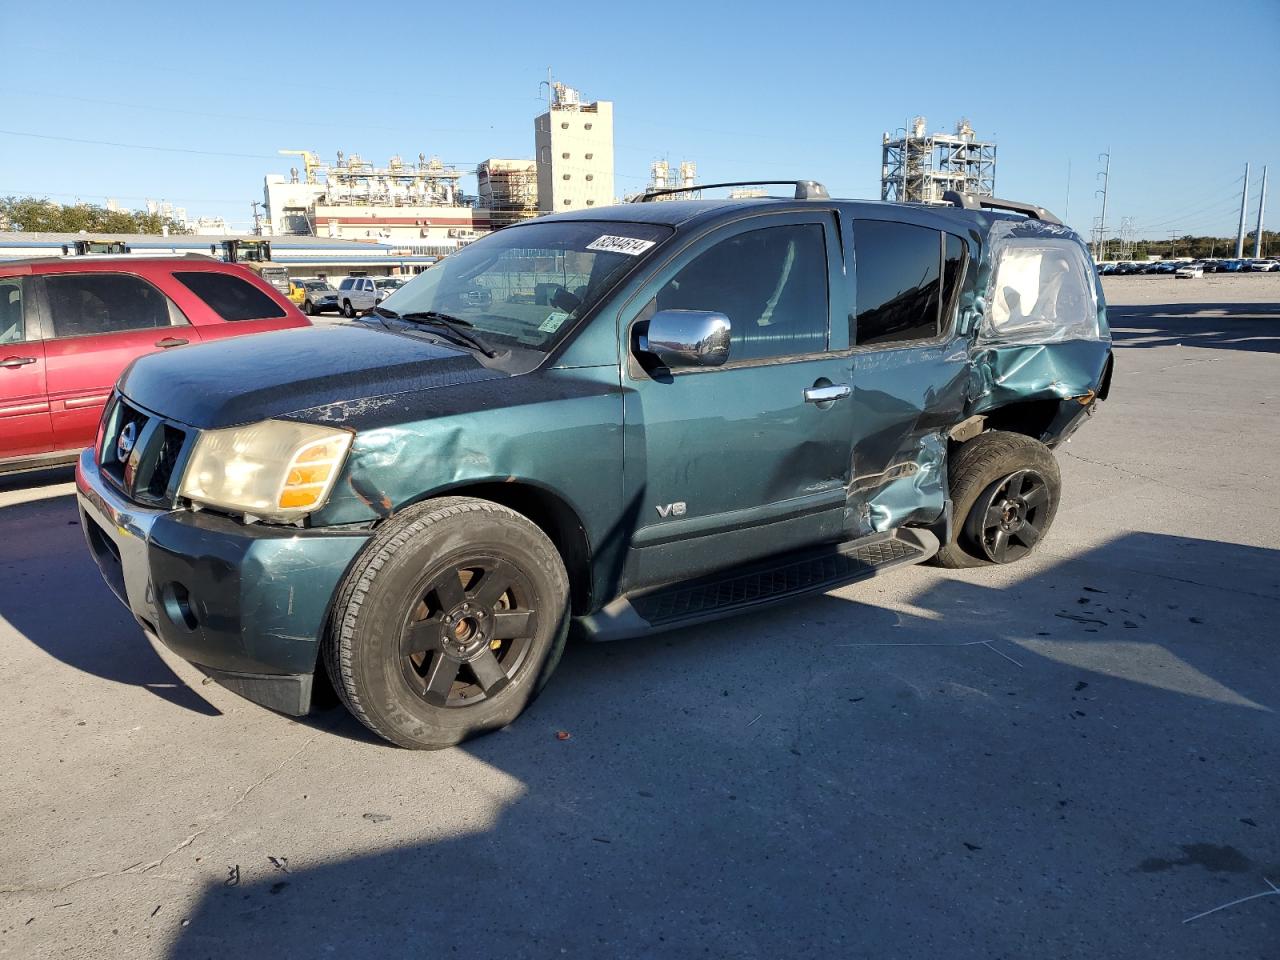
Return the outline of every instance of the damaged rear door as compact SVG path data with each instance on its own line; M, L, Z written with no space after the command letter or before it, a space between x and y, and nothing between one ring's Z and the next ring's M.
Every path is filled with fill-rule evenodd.
M967 342L956 335L956 317L971 258L968 240L933 226L889 220L859 218L852 221L854 285L848 314L852 355L854 438L847 525L852 536L886 531L907 523L930 523L941 515L946 503L945 432L962 419L969 373Z

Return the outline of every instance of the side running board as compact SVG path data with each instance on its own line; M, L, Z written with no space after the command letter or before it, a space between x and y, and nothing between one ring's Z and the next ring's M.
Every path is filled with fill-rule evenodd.
M922 562L935 554L940 544L931 532L917 528L901 529L815 550L776 557L619 598L601 610L578 621L587 639L598 641L624 639L718 619L761 606L828 590L872 577L892 568Z

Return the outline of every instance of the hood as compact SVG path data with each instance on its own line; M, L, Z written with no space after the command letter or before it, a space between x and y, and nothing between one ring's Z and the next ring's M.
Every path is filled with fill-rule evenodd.
M503 372L488 369L469 352L363 325L337 325L295 329L245 336L144 356L127 369L119 384L121 392L130 400L165 417L202 429L229 427L285 415L308 408L354 400L370 400L391 395L507 377Z

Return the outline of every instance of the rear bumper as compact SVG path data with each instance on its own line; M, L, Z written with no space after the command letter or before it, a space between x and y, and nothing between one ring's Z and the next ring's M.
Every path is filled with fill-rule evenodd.
M312 678L329 605L349 564L368 539L368 531L312 530L244 524L215 514L144 509L127 501L103 480L90 450L82 453L76 472L79 511L89 549L108 584L149 635L233 691L273 709L299 716L309 709Z

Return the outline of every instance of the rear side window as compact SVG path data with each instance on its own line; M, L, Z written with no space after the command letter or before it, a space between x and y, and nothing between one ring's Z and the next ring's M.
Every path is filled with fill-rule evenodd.
M730 321L730 361L790 356L827 350L828 318L827 261L823 227L814 223L763 228L727 238L692 260L657 293L655 308L722 312Z
M1009 342L1057 342L1074 339L1092 340L1100 336L1092 270L1080 245L1068 240L1046 237L1001 239L994 247L997 261L990 298L991 307L983 321L983 339Z
M262 291L243 279L233 275L208 271L175 272L174 276L200 298L225 321L277 318L286 316L286 312Z
M940 295L941 233L936 230L898 222L857 220L854 228L856 271L855 331L851 331L851 340L859 346L893 343L933 338L939 333Z
M23 342L26 338L26 329L24 313L24 286L22 278L13 277L11 278L0 278L0 344Z
M86 336L165 327L180 321L176 308L171 311L168 298L149 283L137 277L123 274L93 273L89 274L47 274L44 281L52 322L54 338Z

